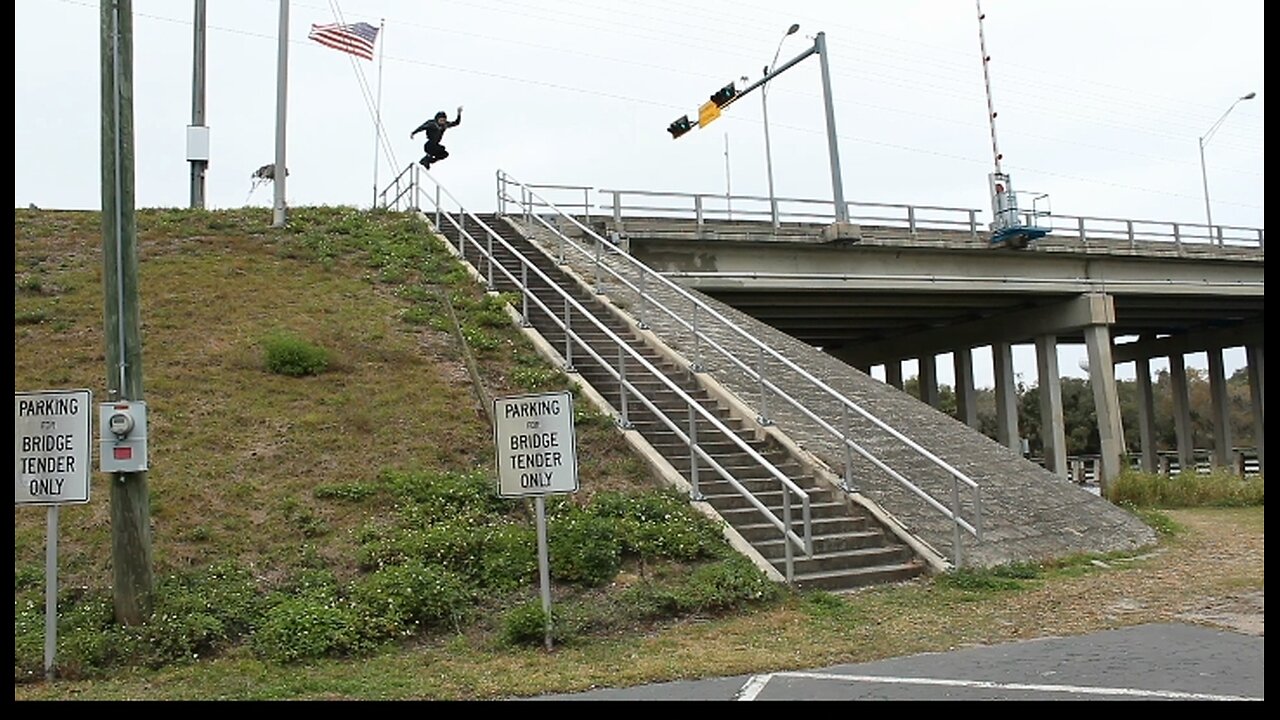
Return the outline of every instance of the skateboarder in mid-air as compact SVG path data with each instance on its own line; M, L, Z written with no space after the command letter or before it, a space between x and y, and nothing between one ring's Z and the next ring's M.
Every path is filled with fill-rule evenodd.
M445 159L450 154L440 142L445 131L449 128L458 126L461 121L462 106L458 106L455 120L449 122L446 111L438 111L433 118L424 122L410 134L412 140L420 131L425 134L427 140L423 147L425 154L419 162L424 168L429 169L433 163Z

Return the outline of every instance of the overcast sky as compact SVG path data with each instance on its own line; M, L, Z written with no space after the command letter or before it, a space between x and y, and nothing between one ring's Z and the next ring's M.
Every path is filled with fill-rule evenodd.
M287 149L288 205L371 205L375 181L381 186L421 155L421 140L408 133L436 111L465 106L463 124L444 136L452 155L431 171L469 209L492 210L498 169L524 181L639 190L768 194L761 105L754 95L730 106L716 122L673 141L665 127L729 81L756 80L781 46L779 65L813 46L813 34L825 31L845 199L989 209L987 177L993 166L975 3L968 0L700 0L311 0L289 2ZM1214 223L1263 228L1263 0L984 0L985 34L1002 167L1019 191L1046 193L1057 214L1203 223L1206 215L1199 142L1217 124L1204 153ZM16 0L15 37L15 207L99 208L100 3L89 0ZM272 186L252 187L251 173L275 158L279 0L208 0L205 123L210 129L207 208L272 205ZM193 0L133 0L136 206L188 207L190 180L185 131L192 119ZM812 56L771 81L767 107L777 196L830 200L831 183L819 61ZM337 21L382 25L374 61L362 60L306 39L311 24ZM978 359L978 386L989 386L989 364ZM1061 360L1063 374L1080 374L1074 354ZM1243 352L1228 351L1228 372L1242 364ZM1203 356L1191 355L1187 364L1204 367ZM801 31L782 40L791 22Z

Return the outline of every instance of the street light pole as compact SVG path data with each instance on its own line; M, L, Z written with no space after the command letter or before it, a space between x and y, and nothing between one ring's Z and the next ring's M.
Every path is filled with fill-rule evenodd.
M1213 227L1207 179L1207 173L1204 156L1204 148L1206 143L1221 125L1231 111L1241 101L1252 99L1256 96L1256 92L1251 91L1235 100L1232 104L1204 135L1199 138L1199 148L1202 171L1202 180L1204 189L1206 212L1206 218L1210 240L1213 236Z
M771 151L767 110L767 82L761 88L763 119L766 150L766 158L768 185L772 224L775 229L779 226L777 203L775 198L771 156ZM780 40L772 62L764 68L763 75L767 77L776 63L783 43L788 36L793 34L799 30L799 24L792 24L784 34Z

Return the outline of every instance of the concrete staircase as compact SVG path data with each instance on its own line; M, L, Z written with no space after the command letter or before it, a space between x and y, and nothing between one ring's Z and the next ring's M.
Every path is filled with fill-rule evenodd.
M813 555L793 554L792 579L797 587L838 591L879 583L906 581L926 571L928 565L863 507L846 499L845 494L814 475L780 443L733 413L707 391L699 374L660 348L650 346L628 321L575 275L565 270L505 220L492 214L478 217L547 276L549 283L530 270L525 276L533 293L562 321L565 302L552 283L567 292L607 328L721 422L810 496ZM683 398L633 359L626 360L627 380L661 412L655 412L631 395L627 401L628 430L640 435L668 467L658 469L676 473L693 487L692 500L706 503L735 533L782 576L786 575L786 548L781 531L744 495L699 457L696 483L691 472L693 452L661 416L665 415L687 434L691 411ZM784 489L769 469L703 419L697 426L699 446L778 518L783 516ZM610 404L619 418L623 385L603 363L580 348L573 348L569 360L579 378ZM574 311L569 314L572 331L616 370L620 349L608 334ZM564 356L566 334L551 315L530 302L527 323ZM494 291L520 292L496 267L492 272L479 248L468 244L461 253L483 278L493 277ZM494 262L521 278L520 261L496 240L492 243ZM791 508L794 532L804 535L800 507L793 495ZM448 222L442 222L441 233L457 249L459 232ZM488 246L484 233L468 219L468 231L483 248Z

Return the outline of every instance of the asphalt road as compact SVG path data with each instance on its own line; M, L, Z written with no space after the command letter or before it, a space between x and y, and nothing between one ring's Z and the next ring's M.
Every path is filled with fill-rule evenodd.
M1188 624L1149 624L1073 637L1047 638L815 669L673 682L628 688L599 689L573 694L540 696L531 700L771 701L909 700L956 701L999 700L1187 700L1203 701L1264 700L1264 637Z

